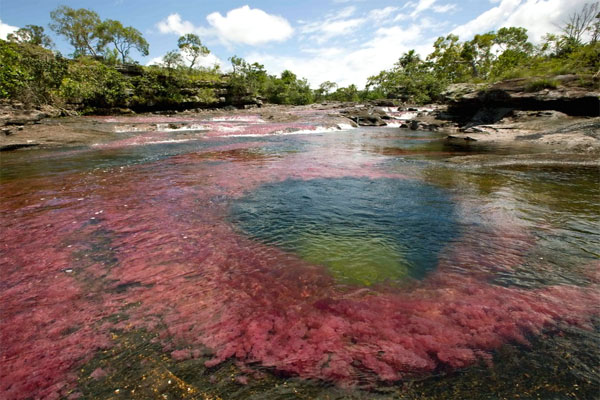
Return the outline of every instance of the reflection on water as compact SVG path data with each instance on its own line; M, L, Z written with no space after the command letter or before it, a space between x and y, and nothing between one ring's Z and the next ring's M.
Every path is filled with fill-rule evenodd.
M500 166L476 167L445 162L447 157L460 155L433 134L386 128L278 136L233 137L190 133L189 141L159 143L140 132L129 142L107 146L55 151L25 151L2 155L1 187L2 251L0 256L1 348L0 391L5 398L293 398L594 398L598 384L599 352L590 351L598 342L599 173L597 168ZM257 121L250 132L294 129ZM228 121L222 132L244 133L244 123Z

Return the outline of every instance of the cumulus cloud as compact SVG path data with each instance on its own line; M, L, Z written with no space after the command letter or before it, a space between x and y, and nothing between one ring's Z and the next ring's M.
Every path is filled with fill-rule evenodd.
M278 42L284 41L291 37L294 31L290 24L285 18L267 13L259 9L253 9L248 6L243 7L231 10L224 16L217 12L209 14L207 18L208 23L215 29L219 37L226 42L241 43L251 45L258 45L273 41Z
M468 39L479 33L485 32L503 27L517 26L527 28L530 40L538 44L546 33L557 33L569 14L580 10L588 0L500 0L497 5L468 22L455 28L452 32L464 39Z
M196 29L192 23L188 21L183 21L179 14L175 13L170 15L164 20L159 22L157 26L160 32L165 34L169 33L173 33L177 34L181 36L187 34L192 33L196 31Z
M440 14L454 12L457 3L447 0L415 0L400 6L391 6L383 8L366 9L346 4L316 20L297 22L300 35L298 43L300 47L293 56L273 53L264 50L242 53L246 61L264 64L268 72L278 74L288 68L299 76L307 78L313 88L325 81L334 81L342 87L353 83L363 88L368 77L391 68L403 53L413 49L423 57L430 53L435 38L452 32L457 34L464 40L468 40L475 34L497 29L504 26L522 26L528 29L531 39L536 43L546 32L556 32L570 14L579 10L588 0L489 0L488 10L459 26L451 25L450 19L442 18ZM192 30L204 29L225 43L257 44L291 35L292 27L283 29L281 34L262 34L263 30L256 28L258 37L251 39L241 33L254 23L250 21L254 10L246 6L229 12L224 16L215 12L207 18L209 25L205 28L196 27L175 14L163 21L161 31L183 33ZM241 15L248 15L248 21L241 21Z
M283 56L254 52L246 57L248 61L263 63L269 72L278 74L287 68L295 72L298 76L307 78L312 87L316 88L321 83L327 80L336 82L340 86L355 84L360 87L364 87L369 76L376 75L382 70L391 68L401 54L411 49L415 49L421 54L427 54L431 49L430 45L422 45L430 41L424 39L421 25L414 25L402 27L397 26L378 29L368 41L351 49L340 47L329 47L304 49L302 54L293 57Z
M249 45L259 45L274 41L279 42L286 40L293 34L294 30L285 18L267 13L259 9L253 9L248 6L245 6L231 10L224 16L217 12L212 13L205 17L210 27L195 26L192 22L183 20L179 14L172 14L157 24L158 30L164 34L173 33L179 35L194 33L209 37L216 37L226 44L239 43Z
M0 20L0 39L4 39L5 40L7 38L8 34L12 33L19 29L19 27L9 25L4 23Z

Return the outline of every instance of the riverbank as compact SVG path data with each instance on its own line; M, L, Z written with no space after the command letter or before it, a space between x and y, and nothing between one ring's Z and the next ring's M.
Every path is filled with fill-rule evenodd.
M116 116L75 116L70 112L51 107L27 110L4 104L0 116L0 151L6 151L30 148L48 148L97 145L120 139L124 132L169 132L174 139L180 140L195 131L196 136L202 135L202 131L210 128L206 123L217 121L253 120L264 125L273 124L283 124L280 131L274 129L274 134L291 132L311 126L325 129L348 128L358 126L386 126L392 129L435 131L445 135L449 144L460 147L471 147L480 145L514 147L517 154L520 147L537 146L543 149L542 153L561 154L563 159L572 153L572 160L595 159L600 155L600 117L571 116L555 110L528 111L516 110L504 111L504 115L493 123L481 123L481 113L466 121L458 121L457 115L452 115L447 105L434 105L422 107L395 106L384 102L365 104L331 102L304 106L288 106L268 105L258 108L241 110L232 108L221 109L122 115Z

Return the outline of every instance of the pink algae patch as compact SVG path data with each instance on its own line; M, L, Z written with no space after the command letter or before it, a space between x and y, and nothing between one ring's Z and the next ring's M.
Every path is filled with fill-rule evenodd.
M3 274L0 293L2 305L0 392L10 399L65 397L77 382L76 370L100 349L111 345L111 330L144 328L158 333L166 353L176 360L196 358L206 346L215 354L207 364L212 367L231 357L248 364L254 363L305 378L323 379L345 385L395 380L449 368L459 368L491 359L491 352L506 342L527 343L527 336L560 329L562 323L586 327L590 316L598 313L598 285L587 287L557 286L534 290L495 286L487 282L494 272L519 265L523 251L534 244L529 234L500 213L484 209L493 225L486 240L466 240L449 246L437 269L424 280L397 287L350 288L337 285L323 268L310 264L293 255L247 239L227 222L227 199L235 198L263 183L278 180L349 176L404 178L377 168L377 157L364 155L359 161L345 149L325 148L265 162L251 158L211 165L206 159L223 160L219 153L254 147L261 143L239 145L228 145L124 170L63 175L58 183L51 180L23 180L2 185L2 252L0 262ZM106 317L125 311L130 319L113 323Z

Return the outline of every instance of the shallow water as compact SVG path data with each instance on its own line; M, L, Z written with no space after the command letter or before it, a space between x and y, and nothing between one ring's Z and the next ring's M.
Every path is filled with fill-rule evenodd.
M478 167L444 162L465 152L445 145L437 134L388 128L359 129L280 135L316 129L310 124L272 124L257 119L198 122L202 129L183 132L131 132L118 141L87 148L14 152L2 155L1 188L2 247L0 292L2 324L0 389L6 398L256 398L483 398L592 398L598 387L599 224L599 170L594 167ZM510 153L511 149L473 149L469 152Z

